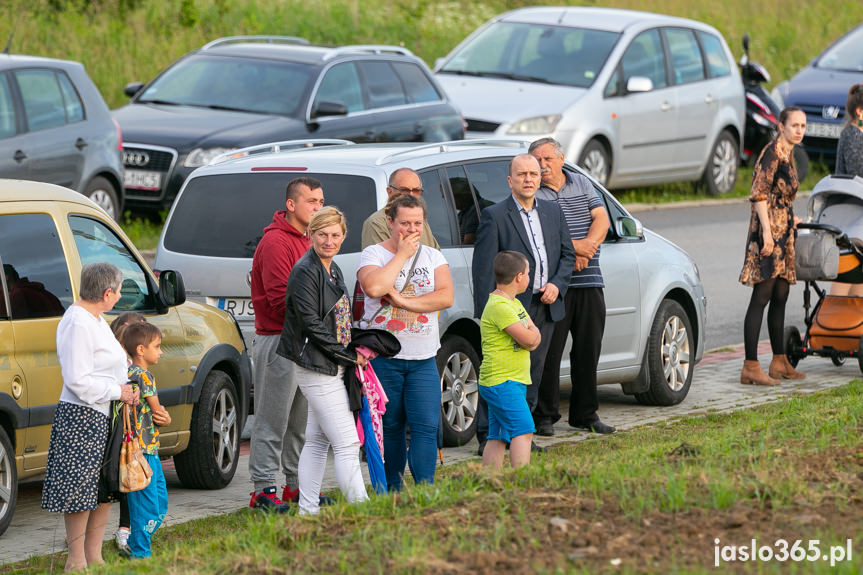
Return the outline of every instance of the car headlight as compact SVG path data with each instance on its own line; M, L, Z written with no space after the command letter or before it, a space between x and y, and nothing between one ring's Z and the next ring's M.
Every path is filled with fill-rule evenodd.
M542 134L553 132L561 119L561 115L557 114L546 115L528 118L513 123L506 133L513 135Z
M770 94L772 98L780 110L781 111L785 106L784 99L781 93L783 89L787 89L787 82L783 82L774 87Z
M238 148L228 147L217 147L213 148L197 148L191 151L182 164L186 167L190 167L194 168L203 166L208 164L218 156L232 151Z

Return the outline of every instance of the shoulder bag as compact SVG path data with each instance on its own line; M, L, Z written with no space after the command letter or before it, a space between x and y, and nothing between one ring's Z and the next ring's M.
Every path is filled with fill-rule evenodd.
M123 425L124 432L120 455L120 491L126 493L142 490L149 485L152 471L142 451L139 438L134 433L130 421L130 411L135 409L124 403L123 408Z

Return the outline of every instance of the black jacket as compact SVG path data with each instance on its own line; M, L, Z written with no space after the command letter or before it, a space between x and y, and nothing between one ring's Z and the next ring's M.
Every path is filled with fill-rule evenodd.
M336 340L336 328L335 305L343 295L348 296L341 271L335 262L331 263L329 274L312 248L297 261L292 269L287 284L285 318L277 353L303 367L327 375L336 375L340 366L355 366L356 354Z

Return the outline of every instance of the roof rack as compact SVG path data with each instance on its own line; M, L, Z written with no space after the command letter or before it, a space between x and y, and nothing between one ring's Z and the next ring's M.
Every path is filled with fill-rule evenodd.
M324 56L324 60L328 60L340 55L347 53L352 53L363 52L375 54L395 54L407 56L415 55L408 49L400 46L386 45L350 45L333 48Z
M270 153L277 153L282 151L331 145L355 145L353 141L338 139L300 139L262 144L243 148L217 156L209 164L212 165L223 163L229 161L254 155Z
M220 38L210 42L203 46L200 50L207 50L219 46L240 43L255 43L282 44L291 44L308 45L311 43L304 38L292 36L275 36L249 35L247 36L235 36Z
M443 153L452 149L474 146L487 146L504 147L527 148L529 144L527 141L516 139L468 139L447 142L433 143L398 151L381 157L376 160L376 165L382 165L387 163L397 157L413 154L420 152L430 152Z

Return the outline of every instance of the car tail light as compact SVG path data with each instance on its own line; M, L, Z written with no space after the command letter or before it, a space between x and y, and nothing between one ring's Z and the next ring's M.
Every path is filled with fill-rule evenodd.
M122 132L120 126L116 120L112 118L112 120L114 123L116 128L118 139L118 149L119 151L123 151L123 143Z
M364 316L365 297L359 282L356 282L353 297L352 310L352 314L355 321L359 321Z

